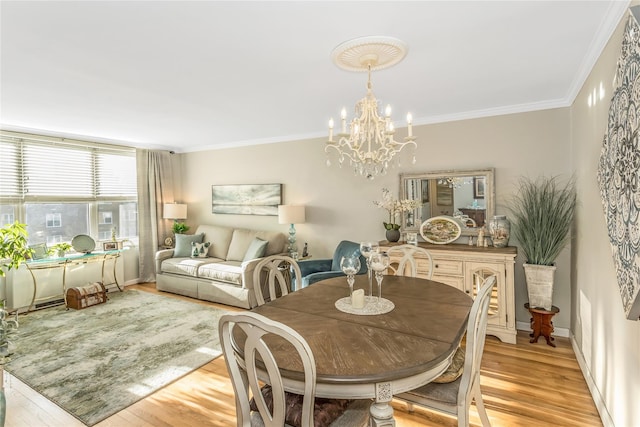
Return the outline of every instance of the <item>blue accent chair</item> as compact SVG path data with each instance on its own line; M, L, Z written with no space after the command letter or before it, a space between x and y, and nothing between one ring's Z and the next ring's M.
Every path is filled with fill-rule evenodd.
M345 276L340 267L340 262L343 256L350 256L356 253L360 256L361 268L357 274L364 274L367 272L366 259L360 254L359 243L344 240L339 243L331 259L307 260L299 261L298 264L301 272L302 282L302 288L310 285L321 280L342 276ZM295 289L301 289L296 284Z

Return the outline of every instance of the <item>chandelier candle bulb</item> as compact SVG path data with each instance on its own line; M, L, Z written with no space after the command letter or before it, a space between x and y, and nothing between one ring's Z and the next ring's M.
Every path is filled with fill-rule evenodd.
M391 114L391 106L388 104L386 107L385 112L385 116L388 118L390 118Z
M333 142L333 131L334 123L333 119L330 119L329 122L329 141L332 142Z
M342 132L343 134L346 133L346 110L343 106L343 108L341 111L341 116Z
M408 137L412 137L412 117L411 113L408 113L407 116L408 133Z

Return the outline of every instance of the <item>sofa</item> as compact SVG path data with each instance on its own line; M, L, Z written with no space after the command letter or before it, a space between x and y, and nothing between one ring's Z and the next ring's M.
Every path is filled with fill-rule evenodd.
M284 253L286 248L287 238L283 233L271 231L262 231L214 225L200 225L193 235L176 235L175 248L161 250L156 253L156 289L208 301L245 308L254 308L257 304L253 286L253 273L256 266L263 257Z

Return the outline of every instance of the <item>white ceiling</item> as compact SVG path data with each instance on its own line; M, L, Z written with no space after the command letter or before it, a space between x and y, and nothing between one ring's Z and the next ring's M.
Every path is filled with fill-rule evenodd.
M1 30L0 125L5 129L123 143L140 147L170 149L181 152L326 136L328 120L346 106L351 116L356 101L366 93L366 74L343 71L330 61L331 49L347 40L366 35L392 36L401 39L410 47L407 57L395 67L372 73L373 88L378 100L392 105L397 128L405 125L406 112L412 112L415 125L570 105L630 2L624 1L475 1L351 2L137 1L2 1L0 5Z

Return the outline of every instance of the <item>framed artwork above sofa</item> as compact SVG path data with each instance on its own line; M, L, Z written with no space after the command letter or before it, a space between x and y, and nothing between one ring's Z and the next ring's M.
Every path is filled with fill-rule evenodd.
M265 215L277 216L278 212L278 205L282 204L282 184L246 184L242 185L212 185L212 213L217 214Z

